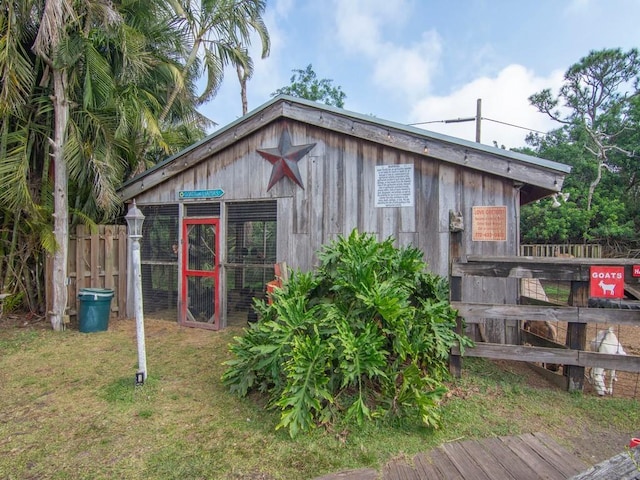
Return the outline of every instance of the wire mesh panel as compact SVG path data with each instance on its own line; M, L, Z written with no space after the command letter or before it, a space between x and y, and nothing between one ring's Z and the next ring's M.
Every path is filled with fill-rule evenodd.
M253 319L254 314L252 308L253 298L264 298L266 284L274 278L274 265L276 261L276 239L277 203L273 201L234 203L227 205L226 254L227 318L229 324L243 323Z
M595 352L618 355L640 355L640 325L621 325L605 323L603 319L603 323L588 323L586 327L586 350ZM630 398L638 398L640 394L640 374L634 372L616 371L596 366L585 368L584 392L591 394ZM568 306L571 293L571 282L530 279L521 279L521 292L529 304ZM568 344L568 322L548 320L523 323L539 324L530 330L553 341L562 345ZM640 309L640 302L632 300L608 300L591 298L588 305L592 308L613 308ZM534 331L542 326L545 334ZM564 367L560 367L559 374L564 374Z
M197 217L210 218L214 217L218 218L220 215L220 203L199 203L187 204L185 206L185 217Z
M614 325L606 323L600 324L588 324L587 329L587 349L596 352L621 355L640 355L640 326L632 325ZM596 367L584 369L588 382L585 386L585 391L600 395L609 395L626 398L640 398L640 373L619 371Z
M174 320L177 315L178 291L178 204L173 205L141 206L141 210L145 216L145 220L143 224L143 235L141 243L141 269L144 311L148 314L160 318Z

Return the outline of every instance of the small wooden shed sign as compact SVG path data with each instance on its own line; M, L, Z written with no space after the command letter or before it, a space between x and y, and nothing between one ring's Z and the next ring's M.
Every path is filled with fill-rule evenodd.
M224 191L221 189L212 189L208 190L183 190L178 192L178 199L196 199L215 198L219 198L224 195Z
M507 211L506 206L474 206L472 209L472 241L507 241Z
M623 298L624 294L624 267L618 266L590 266L590 297L595 298Z

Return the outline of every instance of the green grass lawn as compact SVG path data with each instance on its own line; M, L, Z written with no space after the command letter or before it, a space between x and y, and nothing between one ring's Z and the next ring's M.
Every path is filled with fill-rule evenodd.
M227 344L242 330L230 328L221 333L181 328L171 321L146 320L149 379L143 387L134 387L137 358L135 324L131 321L112 321L108 332L84 334L72 330L60 334L46 329L0 328L0 479L73 479L305 479L340 470L364 467L379 468L391 458L414 454L451 440L545 431L568 448L586 456L589 443L598 462L622 450L623 440L639 434L640 414L637 400L604 399L532 385L528 378L534 372L504 369L484 360L466 360L463 378L451 383L451 391L442 407L443 427L435 431L408 422L380 425L320 427L310 434L291 439L285 430L275 431L279 413L264 409L263 400L257 396L241 399L229 393L220 380L228 354Z

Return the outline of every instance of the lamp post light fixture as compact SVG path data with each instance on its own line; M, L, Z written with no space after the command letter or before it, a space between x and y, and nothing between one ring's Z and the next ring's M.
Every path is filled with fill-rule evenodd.
M134 305L136 324L136 330L138 353L138 371L136 375L136 385L142 385L147 377L146 352L144 332L143 303L141 277L141 265L140 240L142 237L142 227L145 217L137 207L134 199L125 217L128 227L128 235L131 240L131 255L133 271Z

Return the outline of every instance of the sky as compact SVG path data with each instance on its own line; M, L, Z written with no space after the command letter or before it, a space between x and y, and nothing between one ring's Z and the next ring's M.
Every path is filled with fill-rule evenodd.
M445 124L443 120L476 117L477 100L481 99L481 140L483 144L512 148L525 146L525 136L532 131L545 132L560 126L529 104L528 97L548 87L557 94L566 70L591 51L618 47L625 51L640 46L640 0L268 0L264 18L271 40L271 49L269 57L261 60L259 40L253 43L254 74L248 84L249 112L270 100L274 91L289 84L294 70L305 69L310 63L319 79L328 78L346 94L344 109L403 124L418 124L422 128L471 141L475 140L475 120ZM235 70L228 70L217 96L199 110L221 128L242 116L240 91Z

